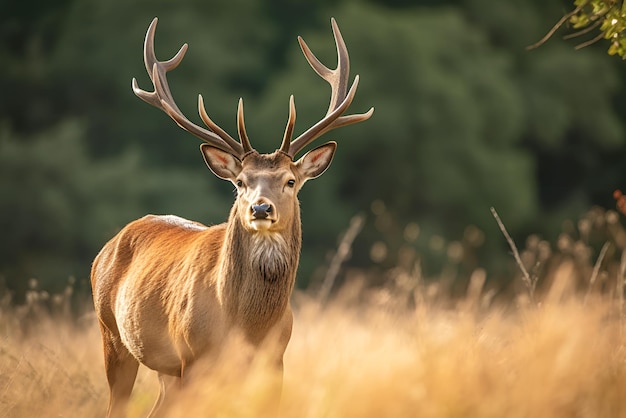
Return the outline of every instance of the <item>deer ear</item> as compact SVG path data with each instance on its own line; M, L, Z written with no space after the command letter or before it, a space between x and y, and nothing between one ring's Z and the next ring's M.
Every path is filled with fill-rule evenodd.
M331 141L308 152L296 162L296 165L305 179L311 179L320 176L329 166L332 161L337 146L336 142Z
M212 172L218 177L222 179L229 180L234 182L237 176L238 176L242 169L241 161L231 154L213 146L208 144L202 144L200 148L204 158L205 162Z

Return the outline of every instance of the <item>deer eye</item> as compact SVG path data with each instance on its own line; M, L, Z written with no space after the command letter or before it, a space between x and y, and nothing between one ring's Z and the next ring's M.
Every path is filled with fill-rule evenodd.
M238 187L242 187L243 185L243 181L241 179L237 179L236 182L236 186Z
M288 187L293 188L295 185L295 180L291 179L292 180L288 180L287 185Z

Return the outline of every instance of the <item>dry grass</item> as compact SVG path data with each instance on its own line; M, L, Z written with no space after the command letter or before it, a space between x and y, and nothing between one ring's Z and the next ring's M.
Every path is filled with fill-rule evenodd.
M304 295L296 295L297 308L294 335L285 357L285 383L280 416L305 418L332 417L616 417L626 416L626 357L622 322L612 302L598 298L583 303L581 298L571 297L537 307L493 307L481 309L469 303L460 303L456 309L444 309L426 302L414 310L397 310L382 306L366 306L346 296L323 308ZM82 417L102 416L106 408L107 392L101 357L99 334L91 318L82 328L49 317L27 336L4 334L0 342L0 416L15 417L51 416ZM167 416L180 417L206 416L207 411L221 417L253 417L274 415L266 411L273 376L257 366L242 384L236 387L209 377L193 382L170 406ZM142 369L131 405L131 416L145 416L158 390L152 373Z
M295 293L295 330L285 356L285 378L281 405L278 413L269 406L276 378L259 360L237 384L226 378L238 370L234 363L227 363L213 375L194 376L166 407L166 417L280 417L315 418L386 417L560 417L626 417L626 335L623 291L625 234L612 212L595 211L569 232L565 231L554 246L531 236L520 256L539 284L534 304L523 286L518 286L517 296L496 298L486 282L486 272L477 268L470 276L464 297L453 299L446 295L441 281L420 278L419 266L406 262L407 270L398 265L386 274L388 286L371 290L354 283L343 287L330 302L323 304L309 293ZM97 417L105 414L108 394L102 362L100 339L94 316L88 315L77 322L69 317L66 309L39 310L41 293L33 289L29 305L17 309L0 299L0 417ZM147 415L158 391L154 373L141 367L128 415L134 418ZM593 242L611 242L611 246L600 259Z

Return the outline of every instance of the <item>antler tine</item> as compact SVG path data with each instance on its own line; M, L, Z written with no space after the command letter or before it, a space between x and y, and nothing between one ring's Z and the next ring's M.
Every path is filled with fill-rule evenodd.
M293 134L295 124L296 120L296 111L294 98L291 94L289 104L289 117L280 150L282 152L289 155L289 151Z
M333 129L369 119L373 113L373 107L367 113L342 116L354 99L359 79L358 74L348 91L349 69L349 58L348 51L336 21L332 18L331 23L337 49L338 61L337 68L332 70L321 63L301 37L298 38L303 54L316 73L331 85L331 97L329 107L325 117L287 145L285 144L287 132L286 131L281 149L293 158L300 150L320 136ZM293 113L295 116L295 107Z
M333 87L329 107L327 114L336 109L342 99L346 94L350 68L348 51L343 38L336 22L334 18L331 18L331 24L336 45L338 60L337 68L332 70L322 64L316 56L312 52L302 37L298 37L298 41L307 60L316 73L325 80Z
M245 126L244 117L243 99L241 97L238 102L237 121L238 133L240 138L241 144L243 148L244 155L248 153L253 151L248 138Z
M154 45L155 36L158 19L154 18L148 29L144 43L144 63L147 71L154 84L156 82L154 73L156 69L159 74L159 82L155 84L155 93L157 88L160 88L162 94L176 111L181 113L174 101L165 76L166 72L175 69L182 61L188 49L188 43L183 44L174 57L169 60L161 62L157 61ZM155 99L160 102L162 100L155 94Z
M244 157L242 156L247 152L242 145L243 139L241 143L236 141L236 140L220 127L209 117L206 111L202 95L198 95L198 108L200 117L210 130L214 132L229 145L229 147L236 151L240 159ZM247 136L246 139L247 142ZM249 140L248 143L249 146Z
M346 126L368 120L372 116L374 112L374 107L371 107L367 112L360 114L347 115L339 117L332 123L322 130L316 135L314 139L323 135L327 132L340 127Z
M144 46L144 63L154 87L154 92L148 92L139 88L137 80L133 78L132 87L135 94L147 103L164 111L183 129L210 144L215 146L240 158L245 154L243 145L239 143L218 126L212 122L206 113L201 96L199 98L199 114L210 130L205 129L189 121L179 109L171 93L167 79L167 72L176 68L182 60L188 48L186 42L174 57L166 61L158 61L155 54L154 41L158 19L154 18L147 31ZM249 142L246 137L247 146L249 147Z

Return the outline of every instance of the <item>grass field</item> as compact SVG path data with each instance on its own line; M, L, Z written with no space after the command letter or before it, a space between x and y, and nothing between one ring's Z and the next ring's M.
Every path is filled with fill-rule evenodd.
M384 303L375 306L341 298L324 308L305 295L295 295L297 307L294 334L285 356L285 380L280 416L289 417L626 417L626 355L623 324L612 300L593 298L585 302L575 296L544 303L540 307L492 306L484 309L465 299L452 309L426 303L412 310L394 309ZM93 319L87 317L78 327L68 321L47 318L24 335L4 330L0 344L0 417L103 417L108 397L101 357L99 333ZM234 387L215 379L201 379L194 382L169 406L167 417L207 416L208 411L219 417L248 417L265 416L268 390L273 376L260 367L249 375L242 386ZM130 408L130 416L146 416L157 393L156 379L152 372L141 368Z
M286 352L283 395L279 413L267 407L276 377L259 362L237 386L224 377L235 373L236 366L226 365L213 376L197 376L163 409L166 417L287 417L302 418L399 417L588 418L603 417L626 417L626 331L624 319L624 231L619 227L611 237L612 248L600 257L582 237L564 236L546 254L546 244L531 238L522 252L522 259L542 258L539 281L534 301L523 285L514 293L497 299L485 284L485 271L475 270L463 296L453 298L443 294L437 281L394 280L405 285L370 289L355 284L343 286L327 304L308 293L296 292L293 297L295 316L294 334ZM0 417L104 417L108 398L99 333L94 316L88 312L77 321L62 309L40 311L36 291L26 306L16 307L0 300ZM155 374L141 367L129 409L129 417L145 417L159 392Z

